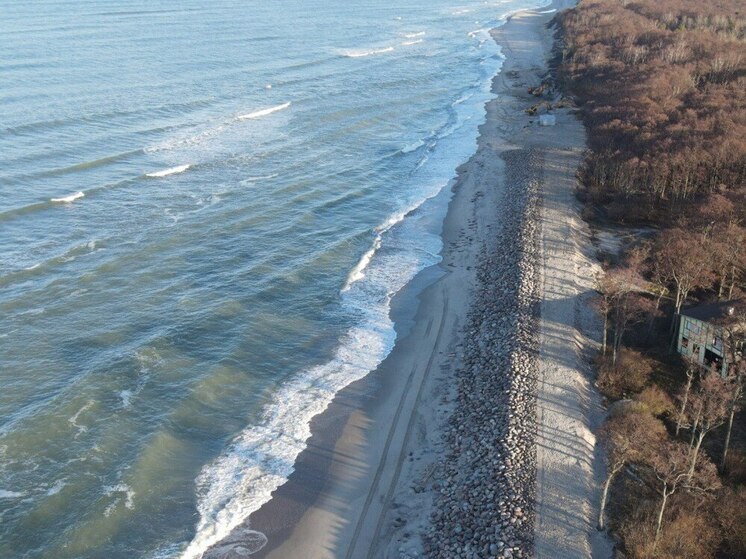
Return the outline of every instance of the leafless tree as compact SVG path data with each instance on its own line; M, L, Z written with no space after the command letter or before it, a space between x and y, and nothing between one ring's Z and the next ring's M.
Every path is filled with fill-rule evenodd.
M653 546L653 555L657 546L668 500L679 488L684 487L692 491L701 492L711 492L720 487L716 466L705 456L698 457L694 471L690 474L690 461L689 450L686 444L676 441L667 441L648 456L648 462L652 469L658 484L658 492L661 498L656 521L656 528Z
M688 474L690 478L694 475L695 468L703 440L712 431L723 424L728 415L731 393L727 381L716 372L712 371L700 379L698 389L690 396L691 404L695 414L692 429L692 440L690 456L690 465Z
M608 464L606 478L603 485L598 520L598 530L604 530L604 516L610 487L614 478L628 463L640 460L665 438L667 432L662 422L647 412L633 411L611 418L600 428L599 437L606 449Z
M679 412L677 418L675 434L678 435L685 419L689 395L695 375L699 373L701 369L700 365L693 359L687 357L685 373L687 380L679 396L680 404Z

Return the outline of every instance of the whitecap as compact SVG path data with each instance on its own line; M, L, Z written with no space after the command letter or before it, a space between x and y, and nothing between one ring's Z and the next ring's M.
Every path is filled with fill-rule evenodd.
M134 393L130 390L123 390L119 392L119 396L122 401L122 405L125 409L126 408L130 407L133 394Z
M404 154L410 153L418 149L424 145L426 144L423 140L419 140L417 141L402 148L401 148L400 152Z
M344 52L343 55L349 58L357 58L370 56L380 54L391 52L395 50L393 46L369 50L349 50Z
M110 486L106 486L103 488L106 496L110 496L118 494L124 494L124 504L126 508L131 510L134 509L134 498L136 494L134 490L129 486L123 483ZM104 513L107 518L116 507L120 501L118 498L116 501L108 506Z
M81 414L82 414L91 408L95 403L93 400L88 400L73 416L68 419L68 422L78 430L74 438L76 438L81 434L87 431L87 426L79 425L77 422Z
M57 494L64 488L66 484L64 480L57 480L46 492L47 497L48 496L52 496Z
M192 164L184 164L159 171L145 174L146 177L155 178L159 178L167 176L184 172L190 168Z
M365 277L364 271L381 245L382 239L380 233L376 235L376 236L372 246L368 251L366 251L358 262L350 272L341 291L344 292L350 289L353 283L357 282Z
M402 46L410 46L418 44L423 43L423 39L416 39L418 40L407 41L402 43Z
M239 120L255 119L275 113L281 111L290 107L292 103L288 102L283 104L259 110L249 113L237 116L236 119Z
M85 196L85 195L81 190L75 193L64 197L56 198L51 198L50 201L54 203L70 203Z
M275 178L280 175L276 174L263 175L259 176L253 176L247 177L241 180L239 184L245 185L249 185L254 184L259 181L268 180Z
M426 31L420 31L422 32L409 33L402 35L406 38L411 39L419 37L422 37L426 35Z
M0 499L12 499L19 498L25 496L25 493L21 492L17 492L6 490L0 489Z

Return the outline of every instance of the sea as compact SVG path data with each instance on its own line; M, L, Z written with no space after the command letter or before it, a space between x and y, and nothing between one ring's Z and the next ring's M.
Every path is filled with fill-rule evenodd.
M488 33L514 11L546 1L360 0L38 0L0 0L0 556L4 559L196 559L261 506L288 477L310 434L309 423L343 387L373 371L391 350L397 336L390 314L392 298L420 271L439 262L440 232L457 167L472 155L503 55Z

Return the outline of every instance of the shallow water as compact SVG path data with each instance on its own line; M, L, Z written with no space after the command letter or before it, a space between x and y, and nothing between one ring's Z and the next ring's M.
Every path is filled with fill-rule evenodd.
M0 12L0 409L0 558L196 557L262 504L288 474L309 433L308 423L342 387L374 368L394 345L389 299L419 271L438 261L443 204L435 200L472 152L500 55L486 31L510 12L542 1L471 2L401 1L394 7L371 1L188 1L175 4L63 0L5 5Z

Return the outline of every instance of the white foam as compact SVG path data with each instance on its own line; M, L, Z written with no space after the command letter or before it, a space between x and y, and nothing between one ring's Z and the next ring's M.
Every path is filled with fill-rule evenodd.
M361 258L348 275L345 284L342 289L342 292L349 290L352 284L364 278L365 276L364 271L367 267L378 249L380 248L382 239L380 234L377 234L371 247Z
M76 200L84 197L85 195L81 190L75 193L64 197L56 198L51 198L50 201L54 203L71 203Z
M457 100L452 103L452 106L455 106L464 103L464 102L469 100L475 94L471 93L467 93L458 98Z
M290 107L292 103L288 102L283 104L259 110L246 114L237 116L236 119L241 120L254 119L269 115L286 109Z
M6 490L0 489L0 499L12 499L19 498L25 496L25 493L21 492L17 492Z
M126 508L131 510L134 509L134 498L136 494L132 488L125 484L121 483L111 486L106 486L103 488L106 496L110 496L118 494L124 494L124 504ZM104 515L108 517L120 502L118 497L112 504L110 504L104 512Z
M408 145L402 148L400 151L405 154L410 153L418 149L424 145L426 143L422 140L418 140L418 141Z
M174 167L169 168L159 171L146 174L146 177L155 178L159 178L167 176L184 172L192 166L189 164L185 164Z
M419 37L422 37L426 35L426 31L420 31L422 32L409 33L402 35L406 38L411 39Z
M57 494L64 488L66 484L64 480L57 480L46 492L47 497L48 496L52 496Z
M342 54L349 58L358 58L387 53L395 50L393 46L369 50L352 50L346 51Z
M122 405L125 409L126 408L130 407L133 394L134 393L130 390L123 390L119 392L119 396L122 401Z
M418 44L423 43L423 39L416 39L418 40L407 41L403 42L402 45L403 46L410 46Z
M68 422L78 430L74 438L76 438L81 434L87 431L87 426L79 425L77 422L81 414L82 414L93 406L96 403L92 400L88 400L73 416L68 419Z
M273 491L285 482L294 469L295 459L306 446L312 418L325 410L338 391L373 370L392 349L396 335L389 313L390 299L422 268L438 260L429 252L407 251L405 255L391 254L387 263L371 266L375 253L385 240L384 235L429 198L425 197L404 210L394 214L375 229L374 244L350 273L343 297L345 305L362 318L360 323L346 332L330 361L302 372L279 389L261 424L246 429L221 457L204 467L197 480L199 520L195 536L182 555L182 559L199 559L208 548L217 543L227 552L240 544L234 530L253 512L269 499Z
M275 178L280 175L276 173L274 174L258 176L253 176L247 177L241 180L239 184L245 185L254 184L257 182L270 179Z

